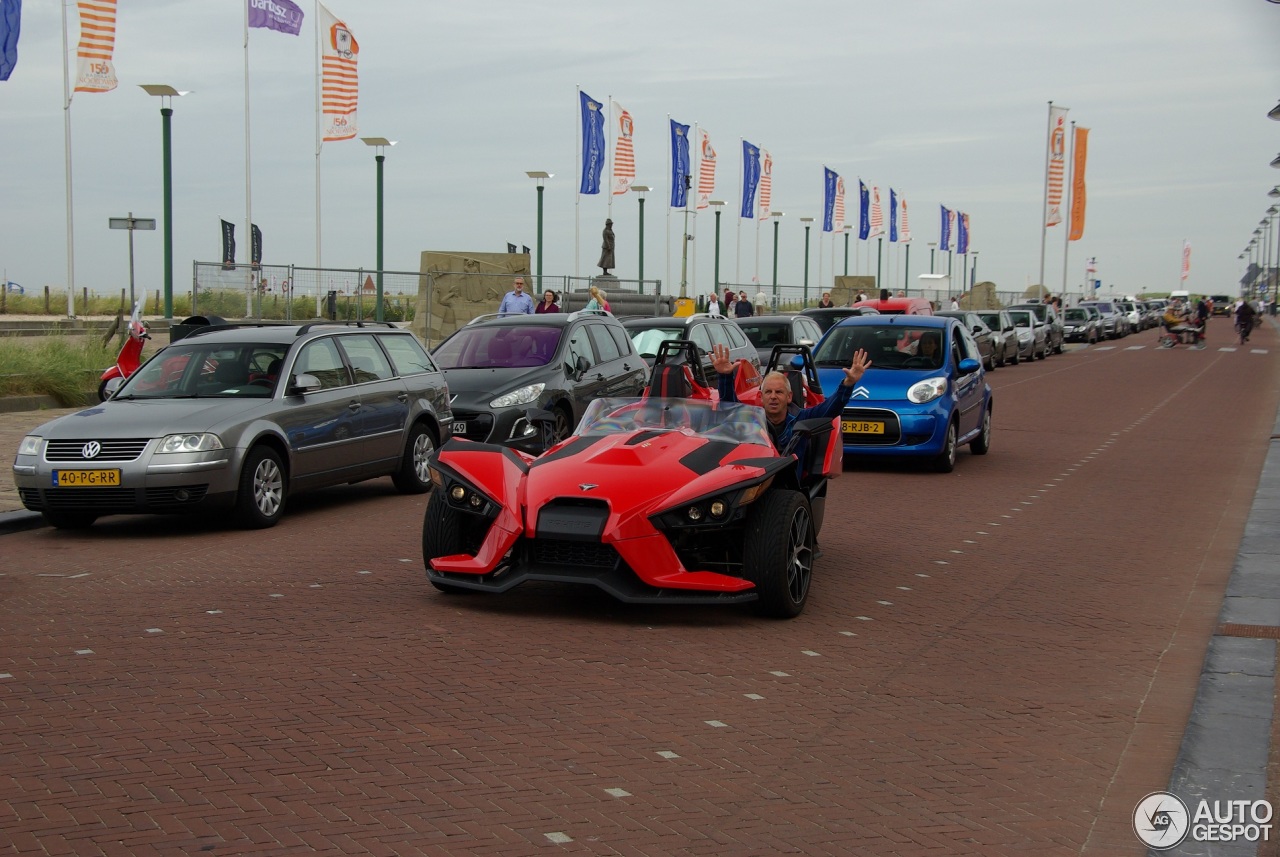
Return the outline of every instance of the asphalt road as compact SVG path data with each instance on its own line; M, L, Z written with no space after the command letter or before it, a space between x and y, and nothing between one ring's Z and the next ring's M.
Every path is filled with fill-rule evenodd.
M586 854L1145 854L1130 826L1137 800L1169 784L1273 431L1280 395L1280 340L1267 324L1246 348L1222 352L1227 326L1210 325L1208 350L1154 349L1155 331L992 373L996 428L989 456L962 455L948 476L905 465L853 464L833 485L813 592L806 613L791 622L757 620L744 610L622 606L593 591L532 584L500 597L440 595L424 579L418 539L424 499L397 496L386 479L297 499L278 528L244 533L210 520L106 518L84 534L40 529L0 538L0 853L101 854L523 854L550 848Z

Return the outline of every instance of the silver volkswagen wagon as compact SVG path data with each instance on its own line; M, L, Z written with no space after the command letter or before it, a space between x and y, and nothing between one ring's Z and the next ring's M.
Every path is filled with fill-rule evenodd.
M402 493L424 493L431 488L428 459L449 436L452 417L446 381L413 334L389 324L323 322L299 325L234 325L203 328L159 351L100 405L43 424L21 441L12 470L22 503L58 528L84 528L101 516L117 514L231 512L237 523L248 528L270 527L279 520L291 495L306 490L388 476Z

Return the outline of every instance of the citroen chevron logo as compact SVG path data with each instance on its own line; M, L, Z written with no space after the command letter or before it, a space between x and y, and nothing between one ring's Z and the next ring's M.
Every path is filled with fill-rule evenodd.
M856 398L871 398L869 390L863 386L857 386L850 397L851 399Z
M82 448L82 456L86 459L92 459L97 457L101 451L101 446L99 442L95 441L92 441L85 444Z

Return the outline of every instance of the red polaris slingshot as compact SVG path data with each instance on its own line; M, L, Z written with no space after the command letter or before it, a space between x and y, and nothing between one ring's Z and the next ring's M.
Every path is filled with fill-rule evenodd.
M423 518L422 545L428 579L438 590L503 592L529 580L591 584L626 602L690 604L751 604L760 615L789 618L801 614L808 597L829 477L840 473L842 448L836 419L804 419L793 427L793 447L802 450L800 459L789 449L780 454L771 444L763 410L751 402L760 378L739 363L736 390L743 403L722 404L702 373L693 342L667 342L655 362L651 385L641 398L604 398L592 402L573 435L536 457L496 445L453 438L440 449L430 468L435 486ZM804 364L792 374L797 401L810 405L823 401L807 347L778 346L769 365Z

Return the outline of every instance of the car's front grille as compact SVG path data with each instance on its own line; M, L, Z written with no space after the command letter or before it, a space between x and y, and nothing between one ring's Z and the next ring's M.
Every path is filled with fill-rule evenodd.
M892 445L899 443L901 436L901 425L897 414L891 410L868 408L845 408L841 415L842 421L868 421L884 423L884 434L859 434L843 433L842 438L845 443L871 446Z
M81 439L83 440L49 440L46 445L45 460L51 462L91 462L114 461L133 461L140 457L148 443L149 439L131 439L107 440ZM89 455L96 443L98 451L94 455Z
M145 501L148 508L158 510L172 507L177 508L193 504L203 499L208 489L207 484L185 486L149 488L145 489Z
M48 488L43 493L33 488L19 489L19 496L27 508L35 510L84 510L107 514L111 512L151 511L155 512L176 511L198 503L205 498L209 486L205 484L158 487L142 489L118 487Z
M600 568L613 568L620 558L616 550L610 545L598 542L574 541L559 539L536 538L531 541L533 559L537 564L560 566Z
M44 505L38 490L29 488L18 488L18 494L20 500L26 508L37 511L43 509Z
M44 495L46 508L53 510L101 510L105 508L129 509L135 507L136 490L132 488L94 488L65 488L45 490Z
M487 441L492 430L494 420L492 414L454 410L453 415L455 424L464 420L466 424L466 432L462 435L457 435L469 440L481 442Z

